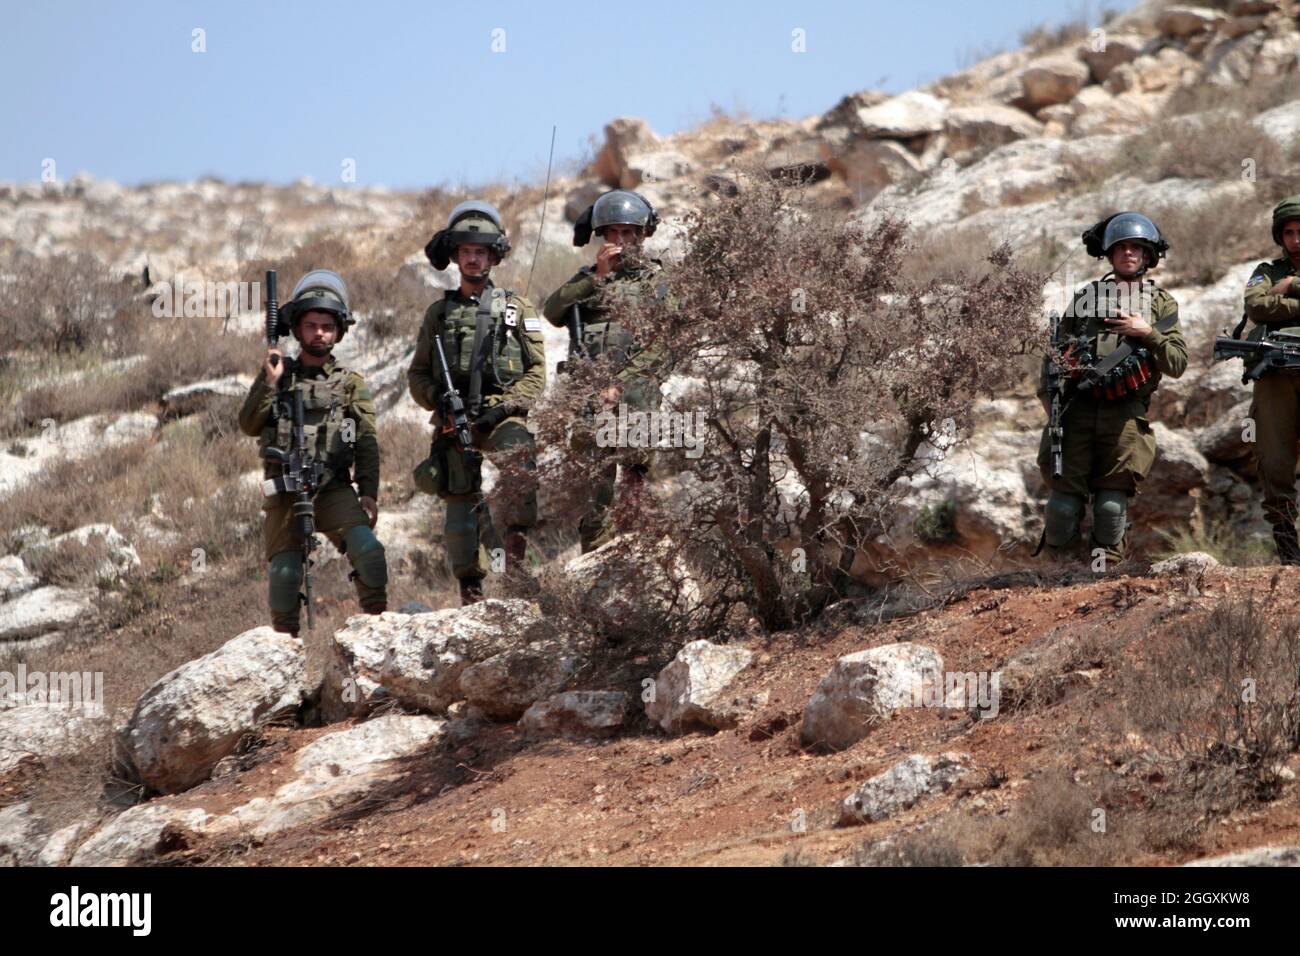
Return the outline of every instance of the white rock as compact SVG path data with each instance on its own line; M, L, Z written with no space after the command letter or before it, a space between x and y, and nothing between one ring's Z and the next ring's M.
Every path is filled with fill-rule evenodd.
M1253 123L1262 129L1282 146L1289 147L1300 134L1300 99L1296 99L1259 114L1252 119Z
M163 803L151 802L136 806L124 811L82 843L73 854L71 865L77 867L124 866L149 863L155 859L174 835L186 832L202 833L212 815L201 808L179 809Z
M84 589L70 589L54 586L46 586L22 593L16 598L0 605L0 641L28 640L72 625L93 613L92 591Z
M294 759L293 776L267 797L257 797L224 812L213 813L198 807L178 807L166 796L126 810L85 841L73 856L73 866L119 866L151 862L175 842L169 835L188 831L198 837L225 838L250 836L261 839L288 829L316 824L354 804L372 789L391 783L410 771L410 758L439 744L448 722L424 716L389 714L319 738L300 750Z
M857 109L856 124L861 135L868 137L880 137L904 139L937 132L942 130L948 107L946 102L930 94L918 91L909 91L878 104Z
M1219 562L1212 556L1203 552L1187 552L1153 564L1151 568L1152 574L1161 575L1200 573L1218 566Z
M97 706L58 706L51 704L29 703L18 706L0 706L0 774L28 759L68 756L94 745L98 728L105 726L102 705L100 701Z
M46 867L67 866L70 861L78 842L89 829L89 824L80 821L57 830L49 836L40 850L34 865Z
M926 645L904 642L869 649L841 657L823 679L804 710L801 738L805 745L840 750L846 749L866 735L877 720L887 717L899 708L914 706L927 682L943 685L943 661L938 652Z
M1043 129L1043 124L1023 111L1003 104L990 102L952 108L947 115L945 130L948 137L948 148L951 153L957 154L969 149L1000 146L1019 139L1040 135Z
M175 388L167 392L162 399L165 416L170 418L188 415L201 410L218 397L237 397L242 398L247 394L252 382L252 377L241 375L231 375L221 378L199 381Z
M16 555L7 555L0 558L0 602L7 601L35 589L38 585L39 581L36 576L30 573L22 559Z
M141 696L121 737L122 750L141 782L164 794L182 791L206 779L218 760L234 751L241 738L274 717L295 711L307 694L302 640L273 631L270 627L258 627L233 638L217 650L185 664L160 678Z
M713 644L705 640L696 640L685 645L671 662L661 670L655 682L653 698L644 705L647 717L666 731L674 734L697 728L723 729L734 726L760 702L737 696L735 680L752 662L752 652L743 647Z
M40 849L44 844L48 835L47 823L33 812L29 803L19 803L0 809L0 867L30 866L36 864Z
M638 189L644 184L661 183L668 182L687 175L692 171L693 165L689 158L682 153L674 150L657 150L648 152L636 152L627 156L620 181L621 189Z
M389 613L353 616L331 639L322 692L322 714L330 722L366 713L375 705L390 700L440 715L463 696L459 681L463 671L471 665L486 660L509 648L545 641L552 633L537 606L528 601L489 599L469 606L418 614Z
M1190 862L1185 866L1192 867L1291 867L1300 866L1300 846L1267 846L1226 854Z
M534 703L524 714L519 723L520 729L532 736L541 737L564 736L580 738L606 736L615 732L625 721L629 704L629 695L621 691L569 691Z
M293 763L297 777L280 786L270 798L257 798L208 824L207 831L219 835L248 832L261 838L293 827L308 826L353 803L370 789L401 777L410 770L409 758L429 750L441 740L448 722L421 715L390 714L369 720L351 728L323 736L301 750Z
M650 618L688 612L699 602L699 589L680 555L673 553L662 543L652 551L638 550L631 535L623 535L567 563L563 573L581 588L583 595L581 607L583 613L607 633L614 634L625 628L628 622L643 622Z
M535 702L563 690L576 678L582 667L590 658L590 650L575 641L558 638L534 642L522 647L511 647L480 662L471 664L462 671L459 680L461 692L466 701L485 715L496 719L517 720Z
M840 824L856 824L881 820L913 807L924 797L946 791L958 780L969 761L969 755L955 752L947 752L935 756L914 754L866 781L842 801L840 812Z

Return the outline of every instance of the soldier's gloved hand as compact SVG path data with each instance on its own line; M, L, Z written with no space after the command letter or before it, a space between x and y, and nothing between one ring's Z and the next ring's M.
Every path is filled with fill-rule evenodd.
M503 402L483 409L479 414L474 423L474 428L482 434L487 435L498 425L508 417L508 412Z

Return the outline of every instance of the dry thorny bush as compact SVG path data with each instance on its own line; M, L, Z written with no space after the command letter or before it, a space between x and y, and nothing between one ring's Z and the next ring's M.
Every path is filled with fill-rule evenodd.
M869 230L850 219L806 212L796 183L755 175L737 197L723 198L688 218L685 253L661 275L659 292L636 308L615 302L612 307L643 347L661 380L672 380L662 411L708 423L697 458L678 447L657 452L656 472L674 474L675 493L622 505L623 524L652 541L665 539L697 569L713 627L736 605L745 608L770 630L792 626L844 591L850 565L892 523L898 481L921 470L932 442L967 431L976 398L996 395L1020 376L1024 354L1036 336L1042 276L1018 267L1005 247L991 251L983 274L922 282L901 276L913 248L905 223L890 219ZM584 488L611 459L633 464L642 450L596 448L600 392L615 382L615 368L603 360L575 365L531 417L540 437L542 478L560 488ZM576 494L570 502L576 514L586 503Z
M1185 836L1199 831L1213 817L1228 813L1249 802L1274 798L1282 787L1281 767L1288 754L1300 747L1300 619L1276 621L1251 598L1224 600L1208 615L1187 625L1151 649L1145 660L1132 660L1122 675L1127 715L1149 747L1142 757L1152 802L1175 808Z

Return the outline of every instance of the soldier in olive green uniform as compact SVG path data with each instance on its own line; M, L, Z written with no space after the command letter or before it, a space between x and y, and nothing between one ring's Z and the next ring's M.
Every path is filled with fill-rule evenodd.
M499 212L487 202L471 201L459 204L425 249L430 261L440 271L455 260L460 270L461 285L428 308L421 324L415 353L408 371L409 390L417 404L434 412L430 419L441 436L434 439L431 490L446 502L445 537L454 575L460 582L462 604L472 603L482 598L482 581L490 569L487 550L503 543L506 558L521 567L525 559L528 530L537 523L537 493L535 484L506 504L497 518L507 529L501 543L484 501L477 458L465 455L456 442L447 440L441 429L450 424L445 386L433 341L441 339L455 388L466 405L476 447L490 455L525 448L524 466L535 471L534 440L525 423L530 404L542 396L546 381L545 356L540 320L533 306L521 295L492 286L488 272L510 249Z
M1283 564L1300 564L1300 546L1297 542L1295 488L1297 444L1300 439L1300 370L1271 370L1255 381L1251 416L1256 425L1256 450L1266 518L1271 522L1278 553ZM1300 326L1300 194L1284 199L1273 211L1272 236L1286 255L1259 265L1248 281L1244 295L1246 316L1255 326L1247 337L1254 340L1281 329Z
M1119 213L1099 223L1083 235L1089 253L1109 259L1113 271L1080 289L1062 317L1058 342L1074 338L1073 352L1087 354L1086 363L1099 370L1111 365L1101 382L1074 389L1063 417L1063 476L1053 478L1049 432L1045 428L1037 460L1049 490L1043 540L1052 556L1062 558L1078 550L1080 520L1089 496L1092 500L1091 551L1096 569L1104 570L1123 559L1128 500L1153 466L1157 444L1146 412L1162 375L1181 377L1187 365L1187 350L1178 321L1176 300L1144 275L1156 265L1169 246L1151 220L1137 213ZM1048 405L1048 361L1044 360L1038 395Z
M571 341L571 357L608 355L619 367L617 378L620 384L603 397L612 405L621 402L634 411L653 411L659 405L659 383L651 371L657 356L653 349L638 349L629 331L609 313L614 302L621 301L633 306L649 297L663 294L662 263L639 254L642 241L653 234L659 220L650 204L636 192L618 189L603 194L575 223L575 246L585 246L594 232L603 239L593 267L585 267L549 296L543 306L543 314L555 327L569 326L572 333L572 309L578 308L581 321L582 342ZM610 463L589 491L591 498L588 509L578 525L583 554L607 542L614 535L609 519L618 473L617 463ZM624 472L623 481L631 490L638 491L651 462L648 454Z
M314 499L315 525L350 561L360 606L367 613L379 614L386 609L387 568L384 549L372 530L378 516L379 454L372 397L362 377L338 364L330 352L352 322L345 285L337 273L318 269L301 278L290 301L280 309L281 334L293 334L302 347L298 359L284 360L279 349L272 346L239 414L239 426L245 434L260 438L259 447L292 451L291 420L272 411L278 394L299 390L303 396L304 430L311 459L323 464L322 479ZM265 461L264 548L269 565L269 597L273 627L279 632L298 633L303 573L303 540L293 512L294 494L275 490L274 481L284 473L280 462Z

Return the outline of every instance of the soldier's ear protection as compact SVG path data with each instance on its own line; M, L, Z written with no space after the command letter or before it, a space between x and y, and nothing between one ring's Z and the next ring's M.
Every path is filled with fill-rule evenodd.
M594 208L594 202L584 210L575 222L573 244L578 247L585 246L590 240L592 232L592 219Z

